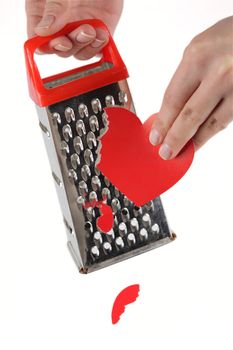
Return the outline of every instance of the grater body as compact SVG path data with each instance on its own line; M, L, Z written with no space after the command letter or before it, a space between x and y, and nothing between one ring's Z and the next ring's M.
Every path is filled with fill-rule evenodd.
M62 212L67 235L67 244L70 252L81 273L91 272L147 251L169 242L175 238L169 227L162 203L159 197L140 207L137 206L114 186L99 170L97 165L101 151L101 135L107 131L108 122L104 107L121 106L135 113L133 102L127 82L128 71L105 24L97 19L87 19L81 21L70 23L60 31L48 37L34 37L28 40L24 46L29 92L31 97L36 104L40 125L49 158L51 169L57 192ZM100 61L95 63L80 67L42 79L35 61L34 56L36 49L46 44L53 38L68 34L82 24L88 24L107 31L109 36L108 44L102 49ZM101 205L96 204L103 203L110 211L112 221L110 230L104 231L98 224L103 213Z
M100 141L99 136L107 129L106 115L104 111L104 107L121 106L135 112L131 95L126 79L100 88L45 107L37 107L39 119L51 165L52 173L59 199L67 235L67 244L70 252L81 273L91 272L157 247L169 242L173 239L164 211L162 203L159 197L139 208L114 186L96 167L96 163ZM100 208L94 205L85 205L96 202L103 201L112 208L114 216L114 223L112 228L108 233L101 232L97 225L97 220L101 215ZM50 82L50 86L61 82Z

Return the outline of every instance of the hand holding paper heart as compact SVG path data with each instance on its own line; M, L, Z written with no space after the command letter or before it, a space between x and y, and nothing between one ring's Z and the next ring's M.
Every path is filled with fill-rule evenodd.
M194 147L192 141L187 144L176 158L169 160L163 160L158 153L159 146L153 146L149 140L149 133L155 116L149 117L143 125L139 118L133 113L121 107L112 107L105 109L108 119L108 130L99 138L101 143L100 160L97 166L104 175L123 193L138 206L140 206L157 197L178 182L184 175L190 166L194 156Z

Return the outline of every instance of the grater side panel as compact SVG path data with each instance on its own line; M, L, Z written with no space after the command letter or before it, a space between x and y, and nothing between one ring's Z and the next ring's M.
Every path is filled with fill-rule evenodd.
M39 124L42 130L43 137L47 152L52 172L52 176L54 180L56 190L59 200L60 205L63 215L63 221L65 225L67 235L67 239L69 243L69 250L72 249L74 253L72 255L79 270L83 268L83 262L80 253L80 248L77 240L75 234L75 229L73 221L70 207L69 202L73 202L76 198L72 198L75 192L71 190L67 194L67 187L69 190L69 186L66 175L63 170L66 165L60 154L60 150L57 149L58 139L57 141L58 135L56 130L54 130L54 126L51 122L50 114L47 108L42 108L36 105L37 112L39 120ZM84 216L80 215L79 216L80 223L84 225L82 222Z

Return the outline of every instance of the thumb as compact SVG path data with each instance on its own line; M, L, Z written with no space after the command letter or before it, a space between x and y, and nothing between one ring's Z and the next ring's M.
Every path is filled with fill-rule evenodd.
M46 36L51 35L57 32L63 28L68 22L69 16L69 5L68 7L69 1L65 0L59 0L55 1L51 0L46 0L42 18L35 28L35 33L40 36Z

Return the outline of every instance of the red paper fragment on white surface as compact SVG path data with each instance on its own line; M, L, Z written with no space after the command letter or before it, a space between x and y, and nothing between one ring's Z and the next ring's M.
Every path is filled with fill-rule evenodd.
M126 305L127 305L136 301L137 297L138 297L140 288L138 284L133 285L129 286L121 291L116 298L113 305L111 317L112 317L112 324L116 324L120 319L120 316L124 313Z

